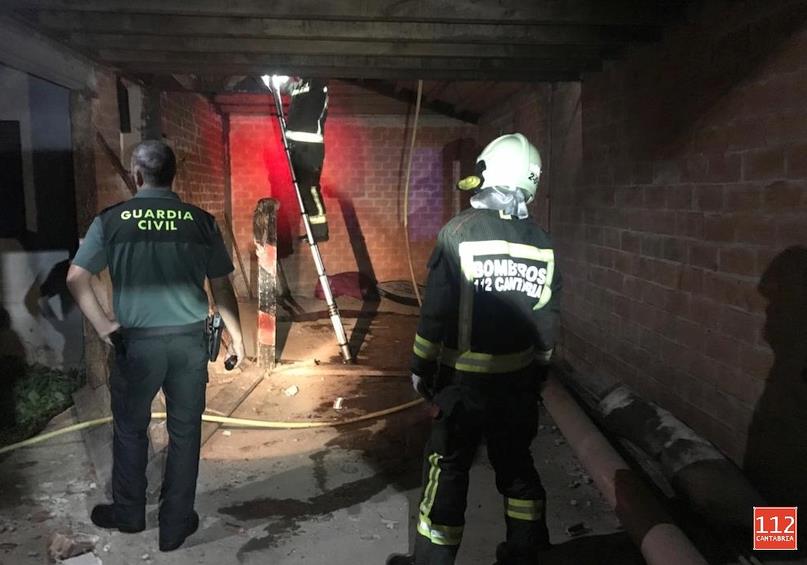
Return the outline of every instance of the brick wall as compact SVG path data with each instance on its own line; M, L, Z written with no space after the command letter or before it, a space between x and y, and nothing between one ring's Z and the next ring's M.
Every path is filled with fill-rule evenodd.
M320 248L329 274L359 270L369 273L366 256L377 280L409 279L402 229L404 160L409 132L402 116L334 116L329 118L326 128L326 154L322 182L331 236ZM263 116L233 116L230 120L231 176L233 215L237 240L245 257L252 255L252 213L259 198L270 196L280 199L279 225L280 253L285 274L293 291L309 292L315 283L316 275L309 253L292 236L303 233L275 119ZM416 273L420 280L425 280L425 264L437 234L447 216L446 191L450 184L451 162L456 157L458 141L476 138L477 128L448 119L423 116L419 128L412 168L410 210L410 232Z
M196 93L161 93L161 116L164 136L175 151L178 165L174 188L182 199L200 207L217 217L220 223L223 223L225 203L225 153L222 117L204 97Z
M669 32L661 44L641 48L601 72L584 78L581 105L574 104L580 92L568 87L559 101L573 140L556 138L557 155L570 170L560 176L553 189L553 232L567 288L563 306L563 354L580 370L606 373L622 379L646 397L658 401L723 449L775 500L793 505L807 493L805 423L807 336L804 319L807 272L807 104L807 29L804 16L794 5L709 2L685 24ZM556 113L553 130L565 128Z

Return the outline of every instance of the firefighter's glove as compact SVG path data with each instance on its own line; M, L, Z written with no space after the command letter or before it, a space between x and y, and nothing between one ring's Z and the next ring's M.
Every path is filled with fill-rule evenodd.
M533 365L534 379L535 390L540 394L549 372L553 349L542 351L538 351L536 354Z
M411 380L414 390L426 400L431 401L434 395L434 379L432 378L422 377L412 372L411 376Z

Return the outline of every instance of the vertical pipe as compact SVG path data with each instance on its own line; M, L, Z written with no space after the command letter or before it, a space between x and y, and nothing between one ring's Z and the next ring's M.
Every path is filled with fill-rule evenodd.
M551 194L553 189L554 171L553 155L554 141L553 133L554 113L554 106L556 83L550 83L549 97L548 138L548 162L549 172L545 198L546 206L546 231L551 234Z
M259 200L253 215L253 234L259 269L258 280L257 348L258 367L270 370L274 368L276 360L276 325L277 271L277 210L280 204L277 200L270 198L264 198Z
M418 79L418 86L416 104L411 141L410 145L405 178L404 205L403 217L405 241L409 269L414 291L418 304L423 305L414 271L410 242L408 227L409 206L408 208L411 173L411 168L416 138L422 94L423 81Z

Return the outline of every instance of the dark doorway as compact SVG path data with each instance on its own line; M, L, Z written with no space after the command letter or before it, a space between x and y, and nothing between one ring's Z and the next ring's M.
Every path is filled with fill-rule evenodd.
M0 208L0 238L17 238L25 232L25 209L22 156L19 121L0 121L0 196L4 204Z

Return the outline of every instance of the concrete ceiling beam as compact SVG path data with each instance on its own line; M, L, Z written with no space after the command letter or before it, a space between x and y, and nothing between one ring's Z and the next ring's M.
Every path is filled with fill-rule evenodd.
M182 36L201 36L211 38L249 38L301 40L336 40L446 43L450 42L510 45L514 44L611 47L638 42L655 41L660 37L660 27L641 25L610 26L602 25L544 24L531 24L518 20L495 21L480 23L406 21L394 22L356 20L332 21L281 17L282 12L275 12L273 17L202 16L135 14L110 10L106 12L91 12L56 10L44 10L32 13L36 24L48 30L68 35L72 33L102 33L124 35L160 35L167 44Z
M18 4L33 9L60 9L93 12L202 15L255 17L279 15L309 19L345 19L387 21L415 20L422 21L492 21L574 23L613 25L623 25L636 23L655 24L680 3L667 1L648 2L643 0L559 0L538 3L534 0L421 0L417 2L402 2L398 0L276 0L269 2L263 0L232 0L225 2L218 0L141 0L134 2L121 0L13 0Z

